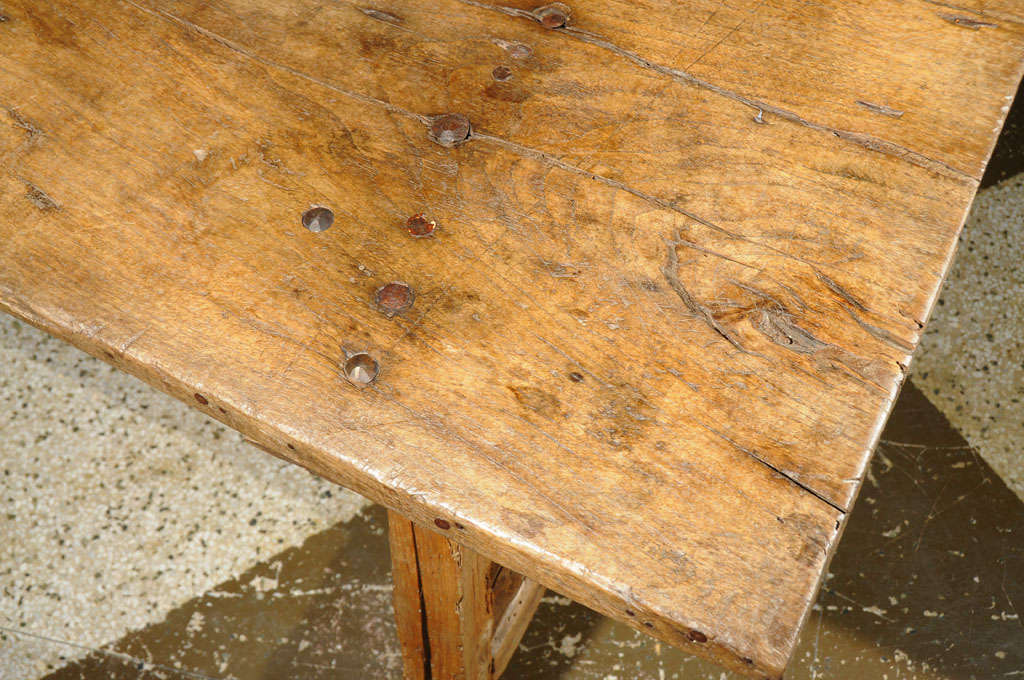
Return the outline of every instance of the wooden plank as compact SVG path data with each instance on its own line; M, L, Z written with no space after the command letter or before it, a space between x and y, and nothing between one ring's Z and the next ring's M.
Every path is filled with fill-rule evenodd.
M429 660L427 653L428 646L424 624L424 608L413 523L391 512L388 523L389 542L392 566L393 594L392 600L395 612L396 630L403 656L403 679L408 680L427 680L430 676L428 672Z
M775 5L755 8L733 34L703 15L726 51L742 54L731 36L755 30L760 54L807 54L802 42L852 41L850 26L928 26L927 44L881 38L856 59L840 60L841 43L808 67L826 94L800 104L799 121L776 111L757 115L747 101L621 56L625 49L660 59L673 30L701 35L688 7L650 1L644 25L618 4L576 4L570 28L547 30L531 16L469 2L359 4L307 2L21 2L5 2L0 68L0 307L123 368L238 429L259 445L427 524L442 519L452 540L611 616L752 676L781 675L950 259L960 225L1021 68L1022 32L1012 19L990 30L938 20L932 3L848 3L817 14L801 6L788 33ZM925 88L945 87L962 143L949 140L942 115L913 99L896 126L878 112L824 107L820 97L903 93L881 55L888 45L900 65L916 56ZM465 144L444 148L428 138L434 115L451 110L469 115L475 131ZM379 361L380 376L364 390L344 381L339 367L358 350ZM384 315L375 294L393 280L415 289L411 308ZM312 205L329 205L337 218L327 232L303 230L299 216ZM791 105L803 86L775 73L768 101ZM410 238L405 220L423 212L439 226L431 238ZM722 82L737 84L743 58L719 65L717 47L708 56ZM618 51L581 35L607 29Z
M399 638L403 651L404 672L407 679L430 678L437 680L492 680L501 674L519 642L544 590L529 580L513 578L519 585L509 602L499 603L495 571L510 572L440 534L417 526L397 513L390 512L389 531L395 588L394 599Z
M940 271L951 254L950 247L918 248L914 239L942 223L946 239L958 229L960 213L948 211L947 195L966 205L975 183L945 161L905 147L910 140L891 142L857 128L834 150L835 134L770 114L758 125L753 108L732 98L625 60L609 61L610 47L569 41L580 32L537 31L537 21L454 0L438 3L390 2L386 21L353 1L316 11L322 30L312 29L302 0L289 0L260 10L238 0L210 4L196 0L177 0L166 13L185 26L198 26L260 62L298 71L345 91L369 92L419 113L464 112L482 132L477 141L568 164L570 168L617 182L685 218L686 226L658 224L632 247L662 265L643 272L649 281L663 279L665 241L677 234L683 247L696 242L704 249L677 254L694 301L728 299L709 308L719 316L740 309L729 335L746 349L768 337L785 343L792 339L775 329L746 341L737 335L748 327L766 328L755 319L766 305L801 312L801 328L830 345L824 352L811 352L811 378L781 371L771 387L790 395L815 389L816 375L838 363L842 381L864 381L885 391L901 378L938 280L919 271ZM864 455L823 458L819 449L788 446L785 428L761 421L731 422L729 438L841 508L847 509L863 469ZM839 432L866 450L877 428L871 419L855 419L865 401L862 385L840 385L831 396L846 401L817 430ZM759 372L756 362L743 362L722 382L699 369L683 379L703 386L702 407L729 422L735 376ZM992 79L1002 78L1004 99L1014 91L1006 69L1019 69L1023 29L1009 23L994 43L984 31L973 38L982 51L1011 40L1017 55L993 68ZM953 124L989 146L1005 111L990 99L991 115ZM565 230L540 255L549 275L576 278L560 244ZM608 306L600 295L576 307L580 292L560 285L562 312ZM804 418L806 408L771 400L769 419L776 424ZM514 252L499 258L510 281L539 264ZM950 25L929 40L954 42L953 51L963 51L964 29ZM493 81L493 63L515 66L516 76L505 82ZM345 21L359 27L360 41L326 28ZM946 180L920 196L916 184L934 172ZM640 356L657 356L673 351L648 342L636 350ZM517 61L505 46L527 45L531 56ZM602 255L576 246L575 259L586 263ZM618 16L579 7L572 17ZM931 171L902 176L907 161ZM618 310L595 322L621 326ZM547 210L572 210L557 199L547 199ZM903 251L919 260L916 268L903 267ZM732 270L709 279L703 270L724 267ZM839 213L834 206L834 191L845 195ZM605 92L603 82L633 84ZM880 64L867 63L864 71L886 73ZM588 108L581 111L579 89L586 90ZM688 278L709 283L695 292ZM879 117L858 107L867 123ZM734 187L732 191L709 192L707 187ZM987 158L987 147L976 149L978 159ZM633 327L647 322L634 312ZM614 278L615 268L594 275ZM579 76L596 70L591 83ZM273 43L253 36L277 35ZM965 57L963 69L978 67ZM816 32L804 26L795 35ZM900 240L906 251L889 246Z
M1013 100L1007 86L1019 77L1020 33L1024 25L1024 5L1017 0L1002 2L946 3L932 0L852 0L796 3L786 0L742 0L726 4L710 0L665 5L649 2L585 0L570 2L570 24L560 33L565 39L586 41L605 50L609 59L621 59L712 90L761 109L769 123L779 117L910 158L913 162L938 163L979 180L993 142L991 128L1001 124L1000 106ZM495 12L519 11L522 21L536 20L526 13L537 5L529 0L501 0L493 3L464 0ZM1015 58L991 59L1003 46L1016 51ZM992 99L963 97L967 90L992 93Z
M531 579L519 579L519 586L505 608L495 608L497 622L491 646L491 652L494 662L494 676L498 677L506 669L545 593L545 588Z

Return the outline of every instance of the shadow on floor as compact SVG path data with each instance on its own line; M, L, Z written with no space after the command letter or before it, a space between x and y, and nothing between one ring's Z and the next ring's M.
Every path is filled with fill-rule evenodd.
M899 399L827 579L800 641L787 678L939 678L956 679L1010 677L1024 669L1024 630L1017 609L1024 601L1024 506L915 387L909 384ZM400 660L391 617L389 565L383 508L375 507L357 519L312 536L302 546L284 552L170 613L165 621L135 632L48 676L49 680L137 679L194 677L248 680L286 678L399 678ZM697 679L718 680L735 677L549 592L504 678L520 680Z

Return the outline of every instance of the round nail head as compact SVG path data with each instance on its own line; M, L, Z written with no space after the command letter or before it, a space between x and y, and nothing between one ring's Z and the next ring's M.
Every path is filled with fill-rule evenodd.
M350 383L359 387L364 387L375 380L379 372L379 364L368 354L362 352L354 354L347 359L344 364L343 369L345 377Z
M304 212L301 219L303 227L312 232L317 233L325 231L333 225L334 219L333 211L328 208L321 206L314 206Z
M510 80L513 74L511 69L508 66L500 65L493 69L492 74L493 79L499 82L504 82Z
M532 48L528 45L520 43L516 43L507 48L509 55L515 59L527 59L532 56Z
M559 3L552 4L540 7L534 10L534 16L538 19L542 26L548 29L556 29L563 28L568 24L569 11L567 7Z
M469 120L464 114L450 113L434 117L429 130L429 137L437 143L445 147L453 147L467 140L471 132L471 125Z
M413 237L420 238L429 236L436 230L436 222L427 218L424 214L416 214L409 218L406 223L406 227L408 231Z
M405 311L414 303L414 290L407 284L403 282L391 282L377 289L375 296L375 301L379 309L386 317L390 318Z

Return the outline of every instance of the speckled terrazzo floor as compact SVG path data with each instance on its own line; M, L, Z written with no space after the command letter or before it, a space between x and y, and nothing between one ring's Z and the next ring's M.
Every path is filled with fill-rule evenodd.
M0 327L0 463L3 477L0 525L0 678L29 678L81 653L80 649L42 644L16 644L2 635L12 630L65 640L89 647L115 639L125 632L160 620L168 611L273 554L337 522L350 519L367 501L244 444L239 434L109 366L8 316L1 316Z
M0 680L367 678L398 678L399 657L391 616L389 567L382 509L247 446L237 434L119 372L12 319L0 318ZM1024 538L1024 265L1024 114L1018 101L965 229L959 254L896 407L787 679L950 680L1024 677ZM549 592L504 678L521 680L735 680L719 670Z
M912 366L913 379L998 472L1012 489L1024 499L1024 465L1021 454L1024 439L1024 261L1024 174L1019 174L979 193L961 237L957 256Z

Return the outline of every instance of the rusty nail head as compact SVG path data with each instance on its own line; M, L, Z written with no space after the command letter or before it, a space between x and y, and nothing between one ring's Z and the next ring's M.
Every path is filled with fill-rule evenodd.
M512 71L508 66L500 65L493 69L492 76L496 81L502 82L510 80L512 77Z
M436 228L436 222L427 218L424 214L420 213L412 216L407 220L406 225L407 230L413 237L420 238L432 235Z
M428 135L435 142L446 147L453 147L467 140L471 132L471 125L469 120L465 115L456 113L449 113L434 117L431 122Z
M553 4L542 6L534 10L533 14L538 19L542 26L548 29L556 29L563 28L568 24L570 11L568 7L560 3L553 3Z
M343 366L344 375L347 380L354 385L360 387L364 387L372 382L377 376L379 372L379 365L368 353L361 352L352 355L346 360Z
M376 290L375 301L379 309L386 317L390 318L406 310L414 303L414 290L407 284L403 282L390 282Z
M313 206L302 214L301 222L306 229L312 232L317 233L325 231L333 225L334 219L334 213L328 208L321 206Z

